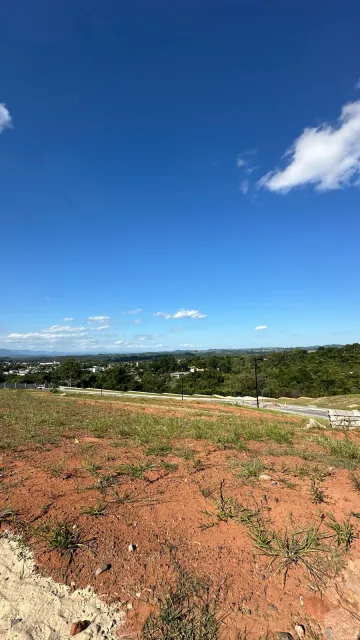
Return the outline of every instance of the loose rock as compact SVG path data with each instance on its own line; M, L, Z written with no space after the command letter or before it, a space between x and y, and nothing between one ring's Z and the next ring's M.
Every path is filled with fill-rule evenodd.
M278 636L278 640L294 640L292 634L288 632L279 632Z
M260 480L264 480L268 481L272 479L271 476L270 476L266 474L260 474L259 477Z
M70 636L74 636L80 633L86 629L89 625L89 621L76 621L78 622L73 622L70 627L70 631L69 634Z
M132 552L136 551L137 547L137 545L132 543L130 545L129 543L128 550L130 552Z
M295 630L295 631L298 637L299 638L301 639L305 637L305 629L304 625L300 624L298 624L294 626Z
M100 566L102 567L97 568L95 574L97 576L110 569L111 569L111 564L109 563L105 563Z
M325 633L327 640L331 640L333 636L333 632L331 627L326 627L325 629Z

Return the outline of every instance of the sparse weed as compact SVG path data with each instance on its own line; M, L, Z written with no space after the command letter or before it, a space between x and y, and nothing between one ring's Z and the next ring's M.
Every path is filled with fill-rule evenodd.
M174 472L178 470L178 465L175 463L173 463L162 460L160 463L162 468L167 472Z
M350 479L354 489L359 493L360 493L360 480L356 474L355 473L351 473L350 475Z
M97 504L93 506L85 507L82 512L83 514L95 517L97 517L105 515L105 513L107 505L102 501L98 501L98 503Z
M182 571L177 585L161 603L159 615L149 615L144 625L141 636L142 640L219 640L220 622L217 617L215 599L211 598L207 585L201 581L197 580Z
M334 459L343 463L352 463L360 461L360 445L350 440L348 436L342 439L336 439L326 436L318 436L313 439L317 444L329 450L330 454L334 457Z
M150 446L146 451L146 455L165 456L171 453L172 451L172 446L168 443L160 443Z
M223 492L224 486L224 481L221 481L219 489L219 498L216 504L216 516L218 521L234 520L240 523L248 525L258 516L259 512L256 512L240 504L236 498L232 497L225 497Z
M202 494L204 498L210 498L213 492L212 489L203 487L199 487L200 493Z
M318 504L326 502L326 495L324 490L318 487L314 478L312 478L311 483L310 491L312 500L315 504Z
M67 522L59 522L50 527L46 527L44 531L40 535L46 542L49 550L57 550L61 552L67 551L72 553L84 544L82 540L80 531L70 527Z
M155 468L155 465L147 463L148 464L142 464L136 465L126 464L120 465L115 469L119 475L125 476L129 476L133 478L143 478L146 471L150 470Z
M45 504L41 505L40 510L42 516L47 514L49 511L52 505L52 503L43 503Z
M279 572L284 574L284 585L289 572L295 566L300 565L305 568L316 584L323 583L324 579L324 572L320 565L320 560L323 555L329 551L328 547L324 545L324 540L328 537L320 532L320 525L289 532L287 530L283 533L267 530L265 526L258 522L257 525L250 528L250 536L254 541L261 554L271 558L270 565L276 564Z
M9 505L4 508L0 510L0 527L2 523L8 523L14 520L16 514L12 506Z
M197 458L195 459L194 459L192 464L194 473L200 472L205 470L206 467L202 460L198 458Z
M194 457L196 452L191 449L188 447L177 447L177 448L173 450L173 454L177 457L178 457L182 458L186 460L189 460Z
M240 463L239 466L238 461L234 461L234 466L238 466L239 470L239 475L245 478L255 478L259 476L263 472L265 468L262 462L256 458L249 460Z
M85 460L83 464L83 469L85 470L92 475L96 475L98 471L100 471L102 467L94 462L90 460Z
M344 520L340 522L336 520L332 513L328 513L328 520L325 521L326 526L330 528L335 533L336 542L338 547L344 546L347 552L350 548L352 543L356 538L355 529L349 518Z
M101 493L106 493L107 489L114 486L117 482L117 475L105 474L99 478L95 486L95 488L101 491Z
M61 477L64 473L66 467L66 463L65 460L61 460L57 462L50 465L48 469L50 474L54 477L58 477L57 478Z

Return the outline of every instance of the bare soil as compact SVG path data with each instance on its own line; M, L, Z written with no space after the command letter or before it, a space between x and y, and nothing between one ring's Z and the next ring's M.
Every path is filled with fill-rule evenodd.
M84 588L90 585L105 602L119 603L126 614L126 626L121 632L123 637L139 638L146 616L158 611L160 601L176 582L180 568L206 580L216 598L222 618L223 637L230 640L269 638L276 632L287 631L295 636L295 624L304 624L309 638L325 638L326 619L339 609L339 604L331 590L334 580L320 592L300 563L292 567L284 584L284 578L255 545L247 527L231 518L219 520L217 514L221 485L224 497L233 497L243 506L259 513L272 529L283 533L315 523L322 527L322 515L331 512L339 522L360 511L360 496L351 481L349 469L334 468L324 456L324 450L309 438L305 443L307 454L314 454L311 463L296 455L273 455L287 452L286 446L267 442L248 442L248 450L227 449L202 439L172 439L172 452L146 455L150 445L138 444L117 438L97 438L84 430L61 438L58 445L25 446L3 451L0 457L0 510L10 505L16 515L1 525L3 529L22 529L35 555L35 561L41 573L67 585ZM81 536L81 544L73 553L50 551L42 533L45 527L64 522ZM326 476L319 484L324 494L324 501L316 504L311 489L311 474L320 466ZM260 460L264 468L254 477L243 477L241 465L254 459ZM360 542L356 537L344 561L345 567L360 560ZM133 411L135 405L106 402L108 411ZM351 606L360 630L360 606L354 596ZM200 407L214 420L220 407L208 405ZM104 563L110 563L111 569L96 577L95 571ZM143 409L161 415L165 408L154 405ZM96 516L84 512L89 508L99 506L101 513ZM171 408L176 415L184 415L188 408ZM222 407L221 412L233 413L244 409ZM304 447L304 432L298 433L298 444ZM352 636L342 637L338 633L333 640L353 640ZM350 434L352 441L360 445L359 435ZM298 470L307 466L310 472L300 474ZM359 520L353 518L356 535ZM91 400L73 400L87 405ZM338 439L344 439L343 434L331 434ZM260 479L261 472L272 479ZM329 562L340 561L336 554Z

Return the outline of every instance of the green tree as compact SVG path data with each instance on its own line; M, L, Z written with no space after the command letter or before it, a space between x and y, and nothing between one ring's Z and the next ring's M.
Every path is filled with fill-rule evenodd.
M65 382L70 387L80 379L81 375L81 367L79 363L73 358L66 358L60 364L56 371L57 376L60 382Z

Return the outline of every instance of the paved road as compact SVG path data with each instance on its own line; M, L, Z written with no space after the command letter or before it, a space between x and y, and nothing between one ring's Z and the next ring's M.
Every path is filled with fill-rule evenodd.
M297 405L281 405L283 404L269 406L269 403L261 402L260 406L270 411L285 413L289 414L302 415L306 417L323 418L328 419L328 409L322 408L315 408ZM93 389L89 390L88 389L70 388L61 386L59 390L69 393L77 393L108 396L117 396L143 398L154 398L159 400L164 399L181 400L180 396L171 396L158 394L127 393L119 391L113 391ZM184 401L189 401L206 402L237 405L248 407L256 407L256 400L252 401L241 402L241 399L204 397L184 396Z

